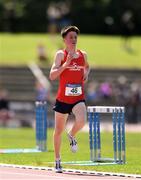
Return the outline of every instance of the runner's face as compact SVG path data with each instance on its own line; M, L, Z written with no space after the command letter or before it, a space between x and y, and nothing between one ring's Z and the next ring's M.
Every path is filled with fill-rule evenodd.
M77 33L73 31L70 32L65 36L64 41L67 46L71 47L75 47L77 43Z

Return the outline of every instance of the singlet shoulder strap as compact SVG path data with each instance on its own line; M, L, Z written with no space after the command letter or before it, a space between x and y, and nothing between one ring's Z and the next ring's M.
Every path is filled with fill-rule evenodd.
M62 64L65 62L66 58L68 53L67 53L66 49L64 49L62 50L64 54L64 58L62 60Z
M81 50L79 49L76 51L79 52L83 57L84 59L84 56Z
M68 53L65 48L64 50L61 50L64 52L64 56L67 56Z
M78 49L77 52L79 52L83 58L84 62L85 60L85 59L84 55L82 51Z

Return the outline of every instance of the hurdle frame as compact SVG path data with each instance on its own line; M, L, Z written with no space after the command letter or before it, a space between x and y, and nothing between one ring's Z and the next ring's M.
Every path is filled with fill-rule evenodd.
M120 106L89 106L87 107L89 126L89 134L90 152L90 160L93 162L111 162L119 164L125 164L126 159L125 156L125 120L124 118L125 108ZM101 151L101 145L100 140L101 142L100 135L100 113L110 113L112 114L113 130L113 144L114 158L102 158Z
M47 102L45 101L36 101L35 103L36 119L36 148L40 151L47 151L46 140L47 142Z
M7 153L33 153L46 152L47 150L47 143L46 145L47 139L47 127L48 129L47 124L47 102L45 101L35 101L35 118L36 122L35 131L36 135L35 133L36 141L36 147L34 148L19 148L13 149L15 148L7 149L0 149L0 154Z

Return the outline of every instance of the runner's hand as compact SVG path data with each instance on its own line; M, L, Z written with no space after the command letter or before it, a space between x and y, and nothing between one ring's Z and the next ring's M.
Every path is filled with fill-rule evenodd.
M74 57L73 58L73 53L69 52L67 56L67 58L65 64L67 66L69 66L71 62L71 61Z

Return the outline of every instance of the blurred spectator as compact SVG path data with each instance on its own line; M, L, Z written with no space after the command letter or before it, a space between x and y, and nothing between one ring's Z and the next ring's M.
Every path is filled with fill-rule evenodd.
M115 24L114 19L112 16L106 16L104 20L104 21L106 25L108 34L110 33L111 34L115 33L114 32L114 28Z
M48 25L47 29L50 36L51 40L52 43L57 46L57 49L60 48L60 43L59 43L58 42L57 33L59 30L59 21L61 17L61 14L60 9L57 4L57 2L51 2L47 8L47 13ZM58 43L59 45L59 46L58 48Z
M90 105L94 105L99 101L99 97L98 84L96 81L91 81L93 82L89 82L87 87L86 98L89 104Z
M117 80L117 81L114 86L114 90L112 91L114 91L115 103L120 106L124 106L126 105L130 95L130 91L128 85L127 80L125 76L119 76Z
M110 99L112 96L112 87L110 83L111 82L106 81L100 84L100 89L99 90L102 98L106 99Z
M47 88L46 88L38 81L36 81L35 87L36 85L35 89L36 87L36 100L39 101L47 101L48 97L48 92Z
M120 75L116 80L112 81L109 79L106 80L101 83L98 81L99 82L94 81L90 81L87 85L86 92L86 98L88 105L97 105L104 106L102 105L115 106L124 106L125 108L125 118L128 124L129 123L138 123L139 120L140 122L141 104L141 80L139 79L134 80L131 84L129 80L124 75Z
M66 0L65 1L53 2L51 2L47 8L47 16L49 23L48 28L48 32L52 34L55 34L56 32L60 32L61 29L66 26L71 25L71 21L70 14L71 5L70 1Z
M62 1L58 2L58 6L60 10L61 14L59 24L59 29L60 31L63 27L71 25L71 19L70 15L71 17L70 11L71 13L71 2L68 0L64 1Z
M58 32L58 29L59 23L58 23L61 16L61 13L59 7L58 8L57 3L53 2L51 2L47 8L47 16L49 25L48 26L48 31L50 34L54 34Z
M38 59L41 63L42 62L48 62L48 58L45 47L42 43L39 43L37 47L37 51L38 55L37 53Z
M48 103L52 103L53 101L53 95L52 97L50 93L52 93L50 91L52 90L45 88L47 87L43 86L37 79L35 86L36 94L36 100L39 101L48 101Z
M71 25L70 10L71 6L71 2L68 0L64 0L66 1L52 2L51 2L47 8L47 12L46 10L48 22L48 26L47 28L51 38L51 40L57 47L57 49L62 49L63 47L62 41L60 42L57 37L58 36L56 36L58 32L60 32L61 29L66 26Z
M130 10L128 10L124 12L121 18L121 33L123 40L123 47L126 51L127 49L127 52L133 52L133 50L130 43L131 43L130 40L132 39L130 39L133 34L134 27L135 25L134 26L134 21L133 12Z
M16 16L15 7L15 3L11 1L12 2L8 1L10 2L7 2L3 5L5 5L4 8L4 21L5 19L4 24L4 30L8 32L15 32L16 30Z
M7 126L8 122L10 119L11 117L12 119L13 114L10 110L9 108L9 104L8 95L7 91L3 89L0 89L0 124L5 127Z
M138 85L141 85L137 82L135 82L131 84L131 90L130 97L129 99L127 109L128 107L128 123L137 123L138 121L138 115L140 103L141 102L140 99L140 86Z

